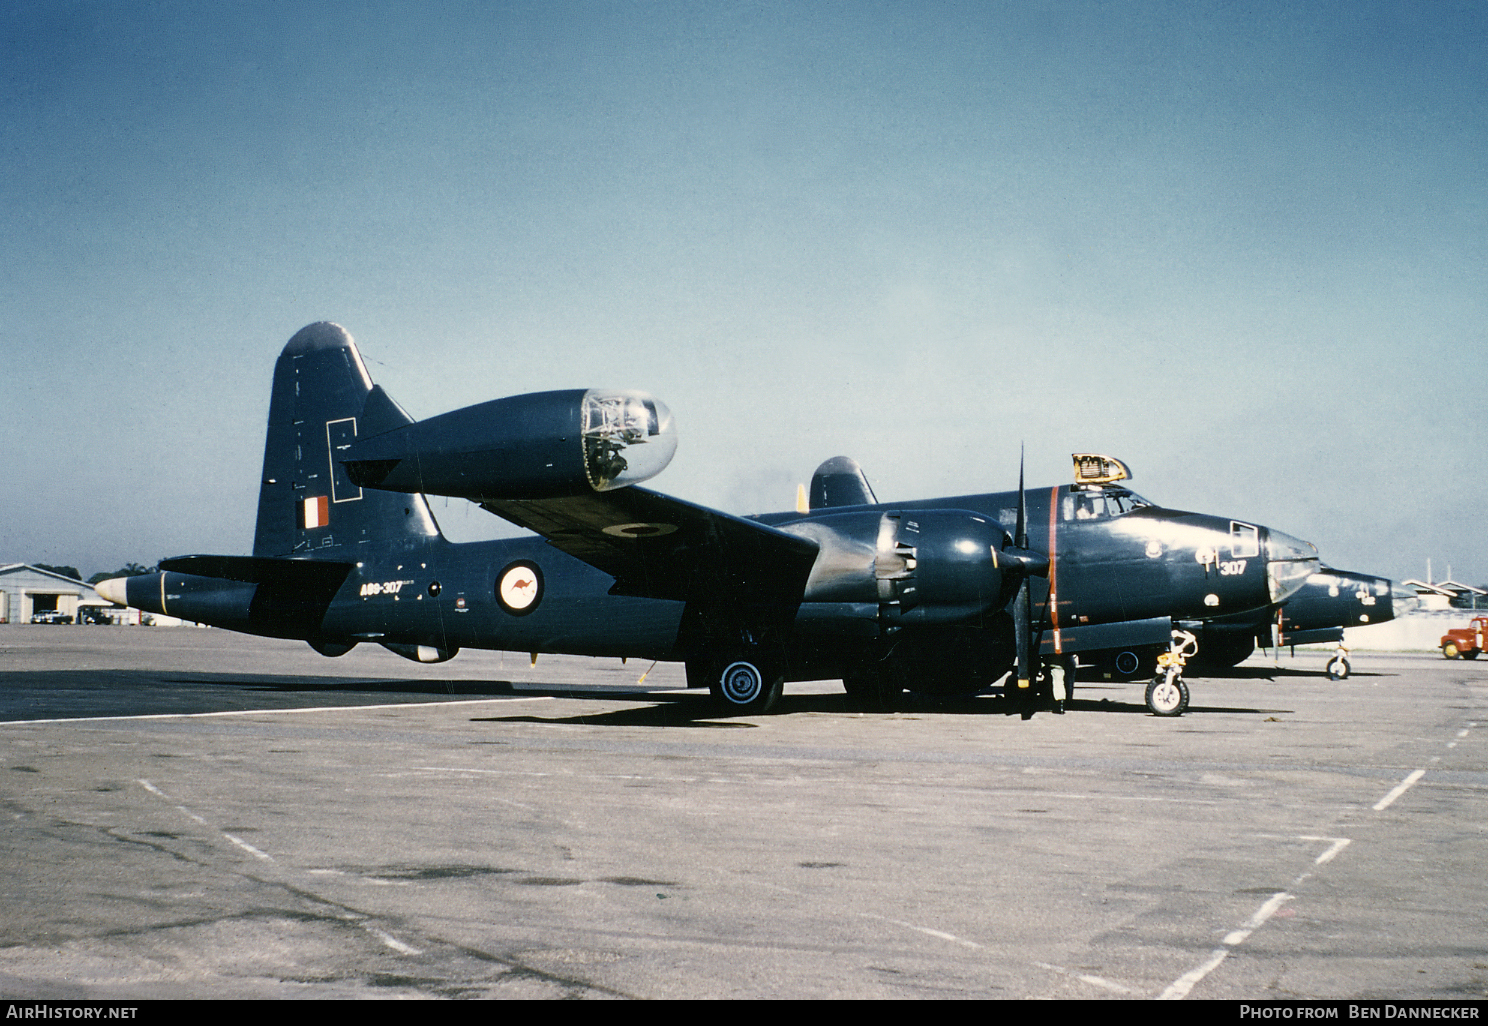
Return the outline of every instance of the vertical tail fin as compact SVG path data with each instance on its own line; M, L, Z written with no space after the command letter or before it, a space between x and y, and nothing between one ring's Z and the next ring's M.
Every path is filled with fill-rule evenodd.
M359 488L349 480L335 454L358 437L390 430L414 422L371 378L350 335L335 323L319 322L300 329L286 345L275 366L254 545L254 556L312 556L355 561L365 545L376 542L411 545L441 538L424 497Z

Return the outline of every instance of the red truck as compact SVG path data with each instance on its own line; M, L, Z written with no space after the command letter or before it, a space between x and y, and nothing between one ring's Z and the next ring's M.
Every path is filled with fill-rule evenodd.
M1440 640L1440 647L1445 658L1452 659L1462 658L1476 659L1485 646L1485 635L1488 635L1488 616L1474 617L1469 628L1449 630Z

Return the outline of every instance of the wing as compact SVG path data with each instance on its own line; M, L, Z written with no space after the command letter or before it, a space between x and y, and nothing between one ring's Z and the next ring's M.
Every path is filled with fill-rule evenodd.
M746 614L745 620L793 618L817 554L817 543L768 526L637 487L630 487L607 492L535 500L489 499L481 503L484 509L544 536L551 545L615 577L612 594L696 602L709 607L733 607Z

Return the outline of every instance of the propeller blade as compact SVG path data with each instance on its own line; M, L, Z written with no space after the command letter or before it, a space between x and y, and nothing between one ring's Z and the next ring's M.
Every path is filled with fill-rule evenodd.
M1028 578L1026 574L1021 581L1014 601L1013 610L1016 652L1015 687L1020 694L1026 694L1031 685L1031 655L1032 641L1030 599Z
M1024 720L1033 716L1033 707L1027 703L1032 697L1035 654L1031 619L1030 575L1049 576L1049 560L1047 555L1030 551L1028 547L1028 519L1023 447L1020 445L1020 459L1017 515L1013 545L1002 550L1002 555L1008 563L1017 568L1019 583L1013 606L1016 659L1012 695L1021 706Z
M1020 444L1020 463L1018 493L1018 507L1014 538L1014 543L1017 548L1026 550L1028 545L1027 522L1027 507L1024 478L1024 448Z

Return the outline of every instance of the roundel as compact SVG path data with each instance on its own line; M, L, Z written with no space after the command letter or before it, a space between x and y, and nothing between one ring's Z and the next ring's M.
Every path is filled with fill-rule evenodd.
M510 564L502 570L497 579L495 590L496 598L505 611L517 617L533 612L541 602L543 590L543 576L535 563L519 561Z
M677 525L665 523L626 523L628 524L613 525L602 528L603 533L616 537L627 538L644 538L655 537L670 534L677 531Z

